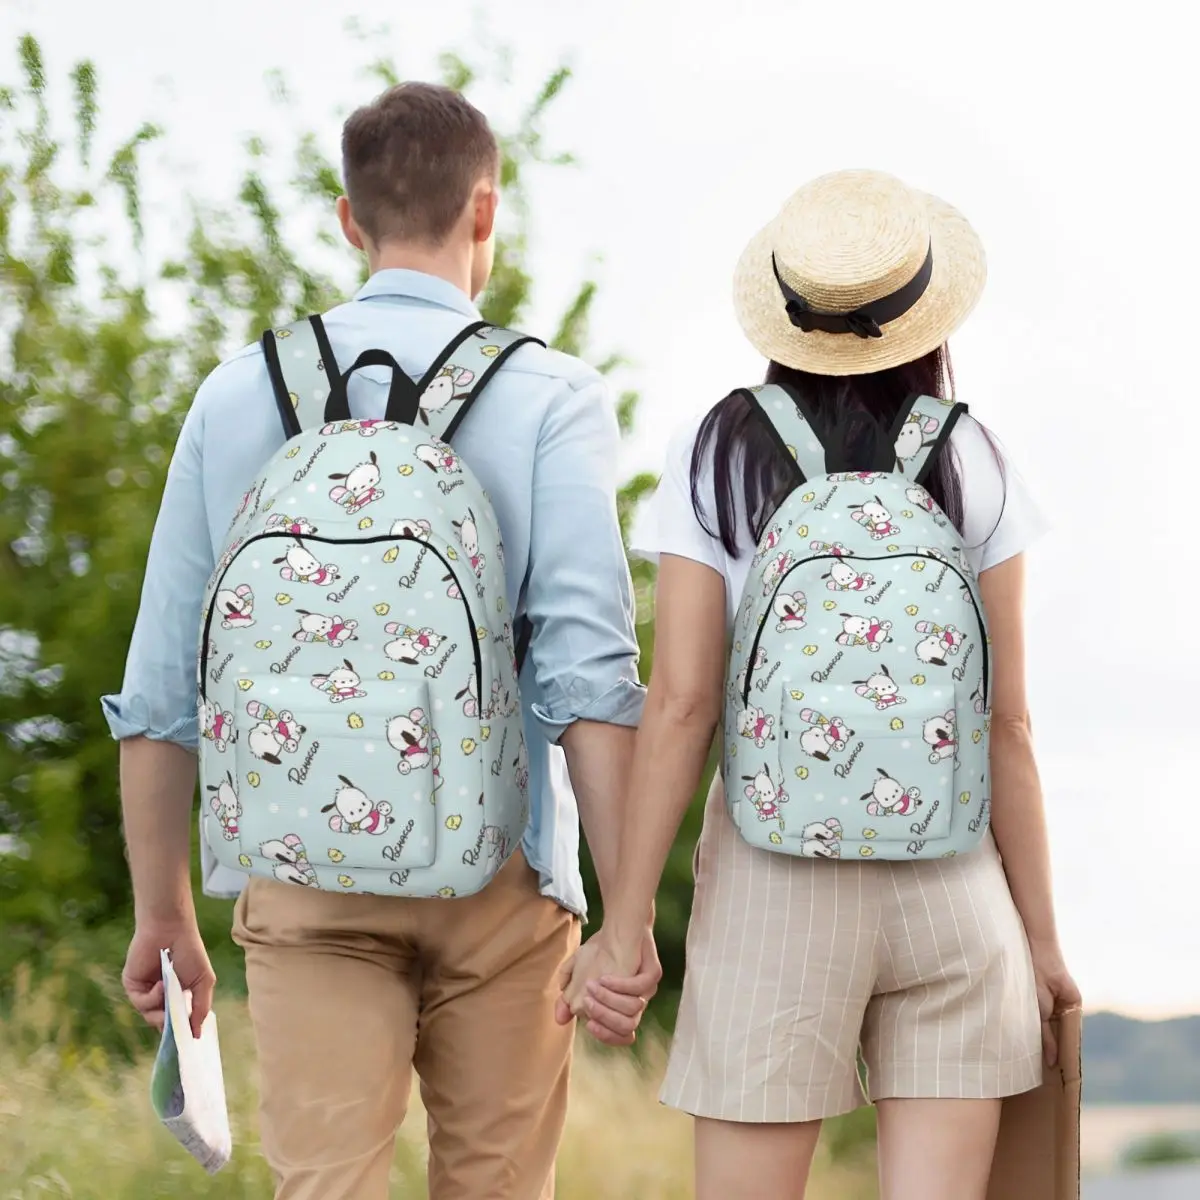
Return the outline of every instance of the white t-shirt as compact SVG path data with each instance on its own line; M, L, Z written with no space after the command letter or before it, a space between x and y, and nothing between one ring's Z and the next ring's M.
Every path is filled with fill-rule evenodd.
M980 573L1024 551L1048 528L1045 520L1019 475L999 447L994 447L973 417L965 416L956 423L950 438L962 482L964 517L963 538L971 565ZM726 552L719 538L709 534L697 519L692 505L690 471L692 454L702 417L691 419L669 442L662 478L654 495L643 505L633 531L633 553L655 562L662 553L684 557L711 567L725 578L728 620L731 627L756 547L741 501L741 481L735 477L733 488L740 532L736 559ZM698 494L709 528L717 530L711 453L703 467Z

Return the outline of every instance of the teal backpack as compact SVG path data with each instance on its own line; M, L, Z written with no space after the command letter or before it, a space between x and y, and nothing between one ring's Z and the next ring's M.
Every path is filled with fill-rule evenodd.
M453 436L487 382L527 337L481 323L469 325L416 384L384 350L368 350L340 374L319 316L262 335L263 350L287 440L243 498L206 592L198 668L203 830L219 863L235 870L325 890L413 897L463 897L483 888L517 847L527 825L528 766L517 682L530 628L514 633L506 592L500 531L489 499L452 447ZM346 381L363 366L387 366L393 373L383 420L354 420L349 412Z
M976 848L989 826L989 643L981 599L960 535L922 485L966 406L918 396L904 404L891 434L887 470L830 472L817 424L799 396L784 386L768 385L740 391L795 466L794 485L770 520L758 545L737 615L726 687L724 769L728 810L743 839L757 848L806 857L906 860L950 856Z

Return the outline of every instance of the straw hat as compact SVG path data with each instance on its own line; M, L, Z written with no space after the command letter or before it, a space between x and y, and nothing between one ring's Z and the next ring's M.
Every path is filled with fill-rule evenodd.
M762 354L786 366L829 376L859 375L913 361L941 345L971 312L981 294L986 275L985 256L978 236L960 213L939 199L916 191L888 174L854 169L825 175L805 185L788 200L777 217L756 236L744 252L734 274L734 301L738 319L749 340Z

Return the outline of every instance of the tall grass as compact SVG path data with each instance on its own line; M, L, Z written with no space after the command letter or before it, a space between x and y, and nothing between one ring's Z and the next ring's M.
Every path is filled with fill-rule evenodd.
M0 1196L5 1200L45 1200L49 1197L95 1200L270 1198L272 1180L256 1146L256 1085L252 1039L244 1003L237 999L220 1004L221 1041L236 1148L232 1162L218 1176L209 1179L156 1123L148 1104L149 1055L141 1053L132 1065L96 1047L80 1048L62 1032L72 1026L63 1010L67 995L61 979L36 982L28 974L18 978L12 1003L0 1031ZM656 1091L666 1058L663 1039L651 1036L641 1057L598 1051L582 1038L573 1079L568 1125L559 1160L558 1200L683 1200L693 1195L690 1119L657 1104ZM833 1163L828 1146L822 1149L809 1200L876 1200L873 1172L867 1153L853 1150L844 1162ZM392 1196L426 1198L424 1117L417 1092L398 1142L392 1176Z

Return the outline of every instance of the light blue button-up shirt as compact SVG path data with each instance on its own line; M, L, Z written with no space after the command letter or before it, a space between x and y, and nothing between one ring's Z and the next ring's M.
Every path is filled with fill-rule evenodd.
M527 613L535 631L521 683L530 765L531 818L522 847L546 894L581 916L586 909L578 861L579 819L558 739L571 722L581 719L631 726L639 722L644 694L638 680L631 583L615 511L619 431L609 390L597 371L566 355L528 343L513 354L489 383L454 436L455 447L491 497L504 542L507 593L514 614ZM103 704L114 738L145 736L198 749L196 661L203 594L238 502L285 439L261 350L256 344L217 367L197 392L176 444L151 544L142 595L120 695L104 696ZM367 348L387 349L410 376L419 379L446 345L479 313L464 293L443 279L391 268L376 273L353 299L324 316L335 359L345 369ZM382 418L390 376L385 368L369 367L358 370L348 385L352 416ZM240 890L245 878L218 866L205 854L205 892L229 896Z

